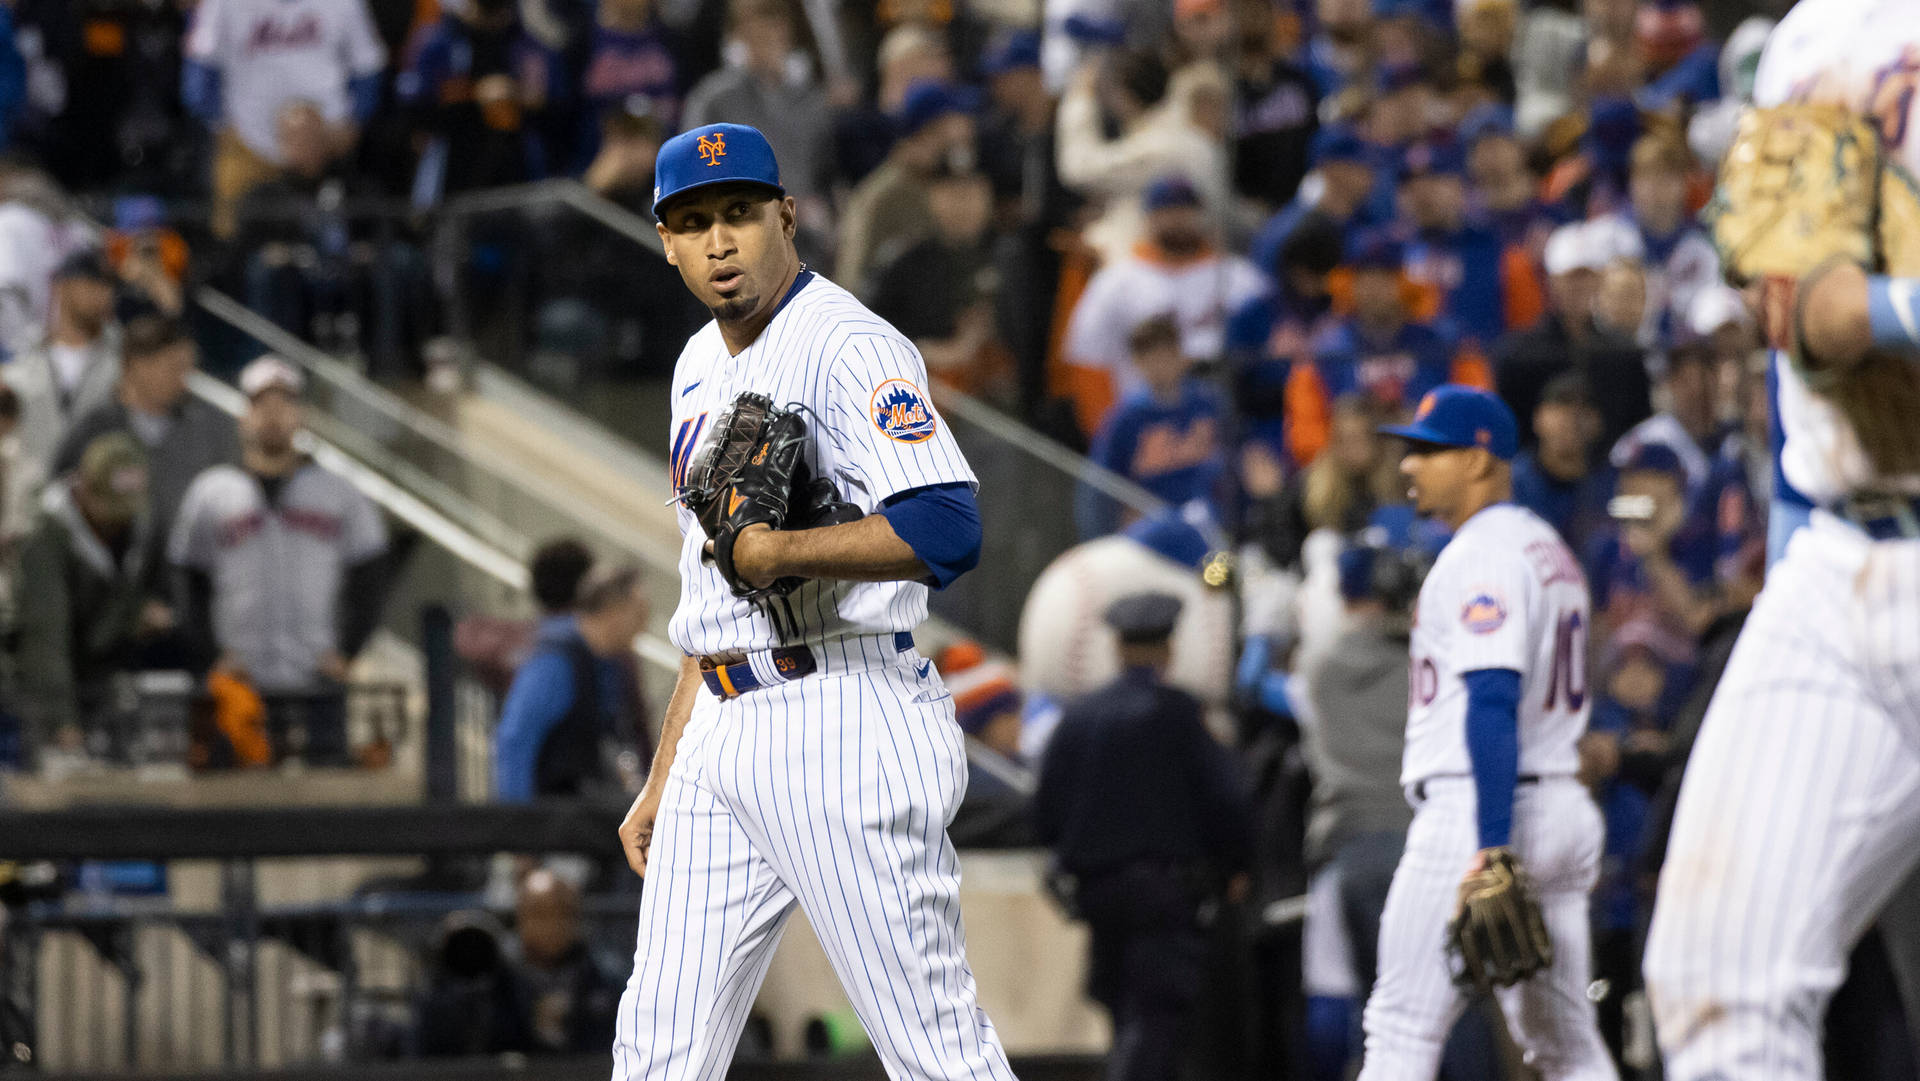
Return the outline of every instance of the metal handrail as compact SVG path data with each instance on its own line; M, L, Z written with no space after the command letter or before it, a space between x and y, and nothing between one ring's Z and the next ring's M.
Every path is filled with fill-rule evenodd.
M459 458L478 467L517 490L519 494L552 510L559 518L572 520L598 536L607 546L638 559L657 570L678 574L677 549L669 555L651 546L631 544L632 524L620 522L586 504L564 504L550 495L548 482L511 457L471 438L440 419L409 404L356 371L211 287L201 287L194 296L203 309L273 349L277 354L351 394L353 398Z

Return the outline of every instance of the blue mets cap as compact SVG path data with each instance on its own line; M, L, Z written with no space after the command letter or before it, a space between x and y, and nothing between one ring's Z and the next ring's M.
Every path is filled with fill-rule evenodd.
M1465 170L1464 152L1458 143L1450 139L1435 139L1412 144L1402 153L1397 176L1401 182L1420 177L1448 175L1460 176Z
M1149 212L1176 207L1196 207L1202 204L1200 196L1190 179L1180 174L1167 174L1152 180L1142 192L1143 208Z
M1485 449L1501 460L1510 460L1518 450L1517 426L1513 413L1503 401L1489 392L1457 384L1445 384L1427 393L1417 406L1413 422L1405 425L1382 426L1379 430L1384 434L1398 436L1418 443L1444 447Z
M1368 148L1354 129L1346 125L1335 124L1321 128L1313 137L1311 149L1311 160L1315 166L1329 162L1344 162L1367 163Z
M1385 227L1357 231L1349 236L1344 246L1343 263L1355 269L1400 270L1404 262L1404 245Z
M1668 444L1656 442L1645 442L1633 449L1620 467L1620 472L1660 472L1685 477L1685 467L1677 452Z
M1017 30L1005 34L993 41L981 58L981 70L984 75L992 76L1026 68L1039 68L1041 64L1041 39L1039 34L1029 30Z
M981 95L971 87L934 80L915 82L907 91L895 120L897 133L902 137L911 136L934 121L951 114L975 114L983 104Z
M665 202L690 191L722 183L751 183L770 188L776 195L785 196L774 152L763 134L753 127L735 124L712 124L684 132L664 142L657 156L653 208L656 218Z

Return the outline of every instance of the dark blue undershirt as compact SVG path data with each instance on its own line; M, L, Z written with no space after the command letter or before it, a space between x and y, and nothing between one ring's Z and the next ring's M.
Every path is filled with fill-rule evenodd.
M887 518L896 535L907 544L929 571L928 585L941 590L978 564L982 538L982 524L971 484L956 482L911 489L889 497L877 513Z
M1518 776L1519 756L1517 713L1521 682L1520 673L1511 669L1498 668L1469 671L1462 676L1467 691L1466 738L1476 790L1478 831L1481 850L1510 844L1515 789Z

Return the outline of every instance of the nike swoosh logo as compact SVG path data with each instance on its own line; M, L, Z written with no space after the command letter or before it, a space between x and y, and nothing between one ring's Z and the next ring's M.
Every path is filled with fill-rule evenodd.
M744 500L736 491L732 491L730 497L728 511L729 516L736 513L738 508Z
M917 668L917 675L921 678L926 678L932 666L932 662L929 660L921 662Z
M679 395L683 397L690 393L703 383L704 379L693 383L683 388Z

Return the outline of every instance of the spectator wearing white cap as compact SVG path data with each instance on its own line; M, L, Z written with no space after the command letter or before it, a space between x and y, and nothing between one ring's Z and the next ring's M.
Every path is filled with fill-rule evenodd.
M1578 371L1586 377L1602 422L1602 446L1609 444L1651 413L1649 379L1642 350L1633 342L1600 326L1593 315L1602 275L1613 254L1606 239L1586 222L1561 226L1550 235L1543 255L1548 277L1548 311L1537 324L1504 338L1494 352L1495 379L1500 396L1521 416L1532 417L1547 381L1568 371ZM1531 445L1531 435L1523 435L1524 445Z
M343 712L336 707L349 660L369 639L379 617L387 539L384 522L375 507L347 481L317 465L298 445L304 422L302 373L279 357L263 356L241 372L240 388L249 401L241 421L242 457L240 465L218 465L202 473L188 488L169 539L168 556L178 578L185 627L217 670L244 678L267 699L270 724L283 724L280 708L307 711L307 760L339 763L345 756Z

